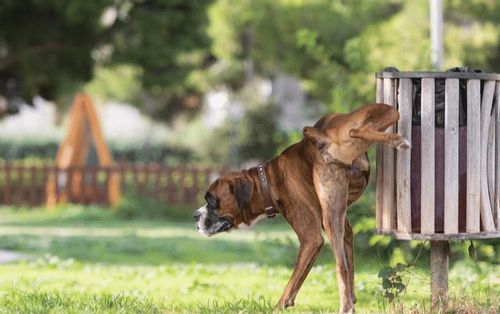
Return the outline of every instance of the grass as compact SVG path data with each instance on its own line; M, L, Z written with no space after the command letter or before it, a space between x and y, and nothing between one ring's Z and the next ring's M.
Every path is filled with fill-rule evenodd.
M250 232L237 231L207 239L198 235L192 223L173 222L157 220L121 220L108 210L92 208L70 207L50 212L43 210L23 211L8 209L0 210L0 248L19 252L32 256L29 260L0 265L0 313L256 313L271 312L290 276L297 248L295 237L287 225L278 221L263 223ZM381 282L377 275L381 261L376 257L357 252L356 269L357 311L361 313L384 312L429 312L429 271L424 268L415 268L403 274L404 282L408 282L408 290L389 304L381 295ZM498 265L466 260L453 264L450 273L451 312L500 312L500 274ZM297 306L285 313L337 312L338 298L333 260L329 248L324 248L322 254L306 280L296 300Z

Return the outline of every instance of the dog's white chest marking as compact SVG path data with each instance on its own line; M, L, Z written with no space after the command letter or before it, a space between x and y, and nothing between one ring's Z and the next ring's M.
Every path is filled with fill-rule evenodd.
M264 214L260 214L262 215L257 216L254 220L250 222L250 225L247 224L243 222L239 224L238 224L237 228L241 230L246 230L250 228L259 221L266 217L266 215Z

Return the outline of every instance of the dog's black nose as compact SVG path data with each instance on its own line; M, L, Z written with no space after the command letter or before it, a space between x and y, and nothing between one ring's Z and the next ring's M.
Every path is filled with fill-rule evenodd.
M201 217L201 213L197 212L199 211L194 211L193 216L193 217L196 222L199 221L200 217Z

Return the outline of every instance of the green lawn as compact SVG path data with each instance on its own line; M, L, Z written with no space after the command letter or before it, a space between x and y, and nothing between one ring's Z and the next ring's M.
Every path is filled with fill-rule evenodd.
M129 221L116 218L109 210L75 207L51 213L42 210L26 211L0 210L0 249L19 252L33 257L28 260L0 265L0 312L35 313L107 312L132 313L141 312L180 313L205 312L217 313L254 312L271 312L292 271L297 245L293 232L283 222L262 223L252 231L237 231L207 239L197 233L192 223L179 223L156 220ZM407 291L390 304L381 295L381 283L376 274L381 267L377 257L357 254L356 267L357 312L398 312L403 308L407 311L428 312L429 275L427 269L417 268L404 273L404 283L409 282ZM454 263L450 271L450 293L454 310L470 310L494 313L500 311L500 271L498 265L465 261ZM283 312L337 312L338 299L333 259L326 246L321 256L305 282L296 300L296 307Z

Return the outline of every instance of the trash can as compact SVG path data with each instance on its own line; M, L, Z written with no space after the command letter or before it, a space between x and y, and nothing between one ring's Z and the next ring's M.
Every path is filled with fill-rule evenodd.
M385 71L376 73L376 101L396 107L400 113L400 121L386 131L399 133L411 142L411 150L397 151L382 145L377 145L376 182L376 232L380 234L393 234L396 238L409 240L418 239L439 240L493 238L500 237L500 75L495 73L447 72L411 72Z

